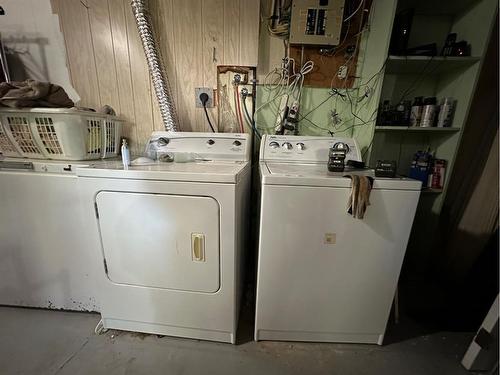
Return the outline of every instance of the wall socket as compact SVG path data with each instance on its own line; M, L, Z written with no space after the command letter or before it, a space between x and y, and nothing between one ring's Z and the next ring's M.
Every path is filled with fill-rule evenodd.
M340 79L346 79L347 77L348 69L346 65L341 65L343 66L340 66L337 73L337 77Z
M205 93L207 94L209 98L206 104L206 107L209 108L214 107L214 91L212 88L204 87L197 87L199 88L195 88L195 104L196 108L203 108L203 105L200 99L200 94Z

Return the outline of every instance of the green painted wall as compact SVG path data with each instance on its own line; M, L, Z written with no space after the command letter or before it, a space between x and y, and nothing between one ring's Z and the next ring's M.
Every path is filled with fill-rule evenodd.
M383 76L382 74L370 81L368 86L363 85L372 77L381 70L387 55L388 47L396 5L396 0L374 0L368 21L369 29L363 35L360 41L360 48L356 75L360 77L354 85L361 89L349 91L352 98L361 97L365 92L365 88L369 86L372 90L369 95L358 103L354 98L351 103L348 99L331 94L329 89L304 87L301 99L300 115L306 117L299 122L300 135L319 135L330 136L330 131L339 136L355 136L362 150L370 146L375 122L376 110L378 106ZM265 75L281 62L284 52L281 40L270 37L265 28L261 28L261 33L259 51L259 85L257 91L257 113L256 118L257 124L264 132L273 133L279 99L273 101L262 107L262 104L269 102L277 91L270 86L264 85ZM330 114L335 109L341 122L335 125ZM265 12L267 4L263 4L263 11ZM353 114L357 115L360 119L355 118Z

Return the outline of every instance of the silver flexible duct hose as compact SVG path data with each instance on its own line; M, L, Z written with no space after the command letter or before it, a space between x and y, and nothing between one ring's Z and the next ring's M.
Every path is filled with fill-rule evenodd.
M148 0L132 0L131 4L140 37L146 57L147 63L154 87L165 129L168 131L178 131L178 121L174 103L167 77L161 58L153 32L152 24L148 6Z

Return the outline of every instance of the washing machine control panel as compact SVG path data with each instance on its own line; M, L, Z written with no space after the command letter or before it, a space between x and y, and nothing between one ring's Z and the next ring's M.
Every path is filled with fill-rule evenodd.
M354 138L336 137L300 136L282 135L264 135L261 141L260 158L261 162L265 160L307 162L327 162L330 148L334 147L346 149L346 160L362 161L360 150Z
M146 153L165 153L169 154L182 153L187 153L196 154L196 157L211 160L223 160L246 161L250 160L251 143L249 134L233 133L208 133L186 132L171 132L159 131L153 133L150 138L146 149Z

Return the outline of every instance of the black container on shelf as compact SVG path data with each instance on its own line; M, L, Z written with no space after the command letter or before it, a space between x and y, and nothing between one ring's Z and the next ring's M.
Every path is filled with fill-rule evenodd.
M414 101L411 108L410 119L410 126L420 126L421 116L422 116L423 102L423 98L424 97L420 96L414 98Z
M414 13L414 9L409 9L399 12L395 17L394 22L389 49L389 54L394 55L405 55L407 48L412 24Z

